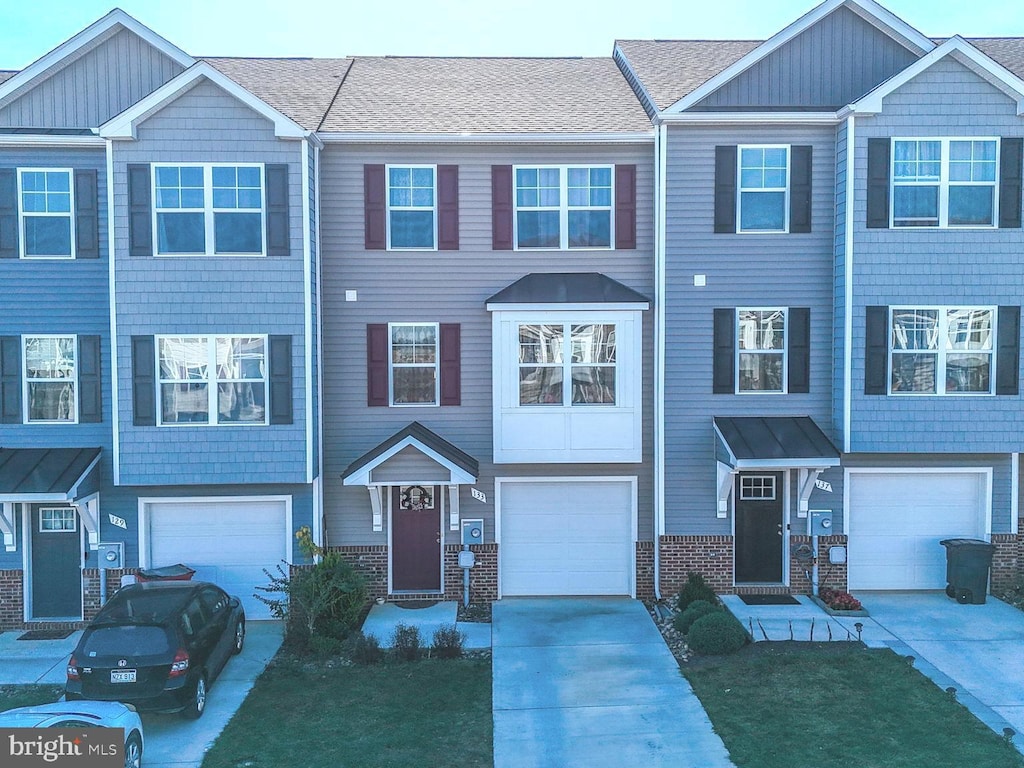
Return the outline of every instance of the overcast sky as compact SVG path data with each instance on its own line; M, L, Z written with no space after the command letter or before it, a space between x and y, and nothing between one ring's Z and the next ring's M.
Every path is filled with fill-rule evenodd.
M609 56L615 38L764 39L817 5L813 0L503 0L347 0L121 0L120 7L190 54L232 56L453 55ZM108 12L116 0L0 0L0 69L21 69ZM887 0L887 8L929 36L1024 36L1022 0Z

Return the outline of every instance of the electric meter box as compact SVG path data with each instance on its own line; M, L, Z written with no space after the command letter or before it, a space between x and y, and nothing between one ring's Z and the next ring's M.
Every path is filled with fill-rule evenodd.
M463 519L461 522L462 537L460 542L465 545L483 544L484 521L481 519Z
M102 569L119 569L123 567L124 559L124 546L123 542L114 542L104 543L102 542L97 545L98 567Z
M811 522L811 536L823 536L832 534L833 516L832 510L810 510Z

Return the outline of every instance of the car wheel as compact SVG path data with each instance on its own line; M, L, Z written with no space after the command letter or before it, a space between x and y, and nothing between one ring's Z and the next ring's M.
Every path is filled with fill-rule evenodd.
M125 757L124 764L125 768L141 768L142 764L142 745L140 736L137 732L133 732L125 743Z
M200 672L192 692L192 697L183 712L184 716L189 719L199 719L205 710L207 695L207 683L204 675Z
M245 637L245 625L244 620L239 619L235 626L234 637L234 641L232 649L232 653L236 655L241 653L243 649Z

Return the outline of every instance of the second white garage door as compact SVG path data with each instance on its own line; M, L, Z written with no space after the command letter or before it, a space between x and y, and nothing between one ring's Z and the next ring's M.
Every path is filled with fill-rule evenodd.
M500 485L499 557L502 596L580 595L629 595L633 593L636 492L631 480L587 481L550 482L502 481Z
M259 499L243 501L220 501L213 498L168 502L147 502L145 511L149 532L149 566L154 567L182 563L197 570L194 579L215 582L229 593L241 597L248 618L271 618L267 606L254 598L255 586L269 583L263 568L275 573L275 566L288 557L287 547L289 535L287 501Z
M988 473L972 472L913 472L903 473L851 472L849 476L849 499L847 531L849 538L849 584L851 589L873 590L937 590L946 587L946 550L938 542L948 538L985 538L988 525Z

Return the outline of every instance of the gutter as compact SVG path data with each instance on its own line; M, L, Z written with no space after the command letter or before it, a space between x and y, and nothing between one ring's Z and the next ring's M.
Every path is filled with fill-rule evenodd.
M655 166L655 325L654 334L655 355L654 366L654 535L654 596L656 601L662 601L660 574L660 539L665 530L664 425L665 322L666 260L667 172L667 126L656 117L654 150Z

